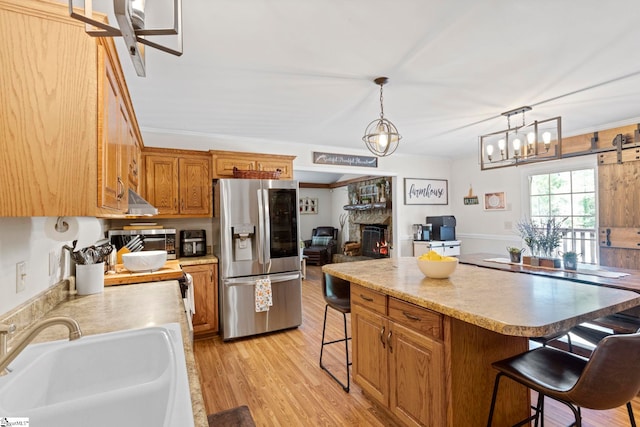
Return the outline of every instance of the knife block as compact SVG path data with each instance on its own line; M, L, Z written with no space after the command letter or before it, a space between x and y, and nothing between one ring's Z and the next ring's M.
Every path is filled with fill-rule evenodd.
M117 251L117 264L122 264L122 255L128 253L130 253L129 249L125 248L127 247L123 247Z

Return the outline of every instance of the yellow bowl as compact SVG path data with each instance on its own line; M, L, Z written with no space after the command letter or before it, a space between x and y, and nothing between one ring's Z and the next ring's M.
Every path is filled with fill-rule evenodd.
M454 272L458 264L458 259L453 257L447 257L442 260L433 260L417 259L417 263L419 268L424 275L429 278L440 279L446 279Z

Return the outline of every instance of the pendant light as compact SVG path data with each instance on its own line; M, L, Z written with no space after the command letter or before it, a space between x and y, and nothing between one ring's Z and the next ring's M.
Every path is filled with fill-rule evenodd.
M388 77L377 77L374 81L380 88L380 118L370 122L365 131L365 135L362 138L370 152L379 157L391 155L397 149L400 139L402 138L394 124L384 117L383 100L383 85L388 82Z

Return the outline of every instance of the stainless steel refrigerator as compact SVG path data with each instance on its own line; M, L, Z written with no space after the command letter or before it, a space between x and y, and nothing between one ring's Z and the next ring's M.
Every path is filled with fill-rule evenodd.
M221 179L213 182L213 252L219 259L219 311L222 336L225 340L296 327L302 323L302 309L299 234L298 182L289 180ZM269 278L272 295L272 304L267 311L257 311L256 306L255 288L258 281Z

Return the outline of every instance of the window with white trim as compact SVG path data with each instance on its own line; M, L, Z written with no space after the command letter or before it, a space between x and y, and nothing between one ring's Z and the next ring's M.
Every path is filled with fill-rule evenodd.
M559 252L574 251L578 253L580 262L598 264L596 201L596 180L595 167L582 169L548 173L534 174L529 176L530 217L533 222L539 224L546 224L549 219L554 218L560 223L563 231L563 237Z

